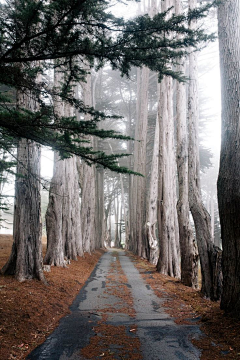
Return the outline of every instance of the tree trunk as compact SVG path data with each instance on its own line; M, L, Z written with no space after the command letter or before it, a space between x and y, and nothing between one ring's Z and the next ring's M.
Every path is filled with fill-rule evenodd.
M160 85L160 97L158 107L159 131L160 136L159 165L159 217L159 247L160 253L157 266L157 270L161 273L180 278L180 262L179 235L176 205L177 205L176 188L176 162L174 140L174 129L173 106L173 87L171 78L165 76ZM163 11L167 10L172 4L172 0L168 0L164 2L162 10Z
M172 79L165 76L160 85L159 118L159 123L160 139L161 145L159 159L159 181L160 179L159 189L161 197L160 199L160 207L159 211L161 215L160 225L159 242L160 253L157 268L158 271L164 274L180 278L180 264L179 233L177 219L177 212L176 207L177 203L176 190L176 164L174 140L174 121L173 117L172 90Z
M49 192L49 201L46 213L46 220L47 242L47 251L44 259L44 263L53 266L65 266L64 255L63 237L62 230L62 212L63 200L65 185L65 160L61 160L57 152L54 152L54 169Z
M96 234L96 248L100 248L104 247L104 243L106 236L106 224L105 219L104 198L104 170L99 168L96 172L96 229L98 229L97 233Z
M222 89L222 141L221 148L220 167L218 181L218 195L222 242L223 246L223 290L221 302L221 308L228 312L232 312L235 316L239 317L240 311L240 165L239 126L240 112L239 108L240 88L240 0L226 0L218 5L218 18L220 62Z
M82 224L83 250L87 252L92 252L96 247L96 235L95 231L96 223L95 215L96 207L96 176L95 165L90 166L83 162L82 165L83 180L82 187L81 212ZM83 91L83 101L85 105L90 106L92 105L92 97L91 78L91 74L88 74L86 78L86 83L81 83ZM85 139L89 141L88 146L93 146L93 138L89 136ZM85 121L90 119L89 117L85 117Z
M159 163L159 122L157 116L156 122L155 135L153 153L151 171L150 188L149 193L147 213L146 232L146 237L148 242L149 250L149 262L156 265L159 257L159 241L156 234L157 226L157 217L158 201L157 203L158 195L158 177L159 173L158 169Z
M40 173L40 157L41 153L39 145L25 139L19 140L17 160L18 161L17 170L17 176L15 184L15 198L14 213L13 236L14 240L12 248L12 252L8 261L2 270L2 273L8 275L14 275L18 281L35 278L44 281L44 277L42 267L42 243L41 220Z
M196 236L200 259L202 275L202 291L205 296L213 300L219 299L221 290L221 275L218 268L219 264L218 258L221 257L221 251L213 245L211 234L211 219L202 202L201 196L200 181L199 156L198 118L198 79L197 60L196 53L192 52L189 57L189 75L190 79L189 84L188 110L189 124L189 200L190 208L193 218L196 232ZM192 9L197 6L197 0L189 0L189 7ZM189 25L193 28L197 25L193 22ZM216 268L216 263L218 264Z
M194 288L198 288L198 257L197 248L194 237L192 228L189 217L190 212L188 194L188 140L187 127L186 98L186 84L178 82L176 84L176 113L177 135L177 162L178 174L179 196L177 206L179 230L179 236L181 256L181 280L183 284ZM180 15L182 12L182 7L181 0L175 0L175 11L176 15ZM181 72L185 75L185 67L182 63L176 67L176 71Z
M60 159L59 155L55 152L54 159L54 170L49 193L49 202L46 214L47 240L47 251L44 259L44 263L54 266L65 266L65 258L70 259L77 260L77 256L83 256L81 226L78 176L77 161L76 156L63 160ZM56 97L54 100L55 113L59 116L63 116L70 117L74 116L74 109L68 104L64 104L60 98ZM61 83L63 74L59 72L55 72L54 76L55 86L57 87L61 86Z
M118 194L117 196L114 200L114 207L115 223L115 247L120 248L121 246L121 244L119 234L119 205Z
M15 196L14 213L13 236L14 240L12 248L12 252L8 261L3 268L1 273L15 275L16 279L20 281L34 278L45 281L42 268L42 236L41 213L40 180L40 159L41 153L40 146L32 141L23 139L19 141L17 157L17 175L15 183ZM33 111L37 111L37 104L32 94L19 91L17 94L17 103L20 108L24 108Z
M129 232L127 216L126 211L125 197L124 190L123 180L123 176L124 175L120 174L120 178L121 192L121 204L122 208L123 218L125 229L125 241L124 243L126 247L127 240L129 237Z
M64 195L62 199L63 203L62 212L62 234L63 238L64 254L67 259L77 260L77 256L83 256L82 236L81 229L80 204L79 196L78 175L76 162L76 158L74 155L72 158L64 160L65 162L65 182Z
M144 226L146 222L146 150L147 133L148 99L148 91L149 69L144 67L144 68L138 70L138 80L137 103L137 114L134 149L134 171L141 173L144 177L134 176L132 179L131 202L133 214L132 213L131 225L133 228L133 237L132 241L134 242L133 247L134 252L139 256L145 256L146 248Z

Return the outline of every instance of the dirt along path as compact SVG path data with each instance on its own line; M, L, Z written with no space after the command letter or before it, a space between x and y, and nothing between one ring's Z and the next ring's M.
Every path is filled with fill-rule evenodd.
M28 360L105 359L111 359L178 360L185 360L200 359L200 352L191 344L191 339L199 337L200 331L198 325L177 325L170 316L164 310L162 304L166 299L161 299L155 295L150 286L146 284L128 256L122 250L111 250L103 255L94 271L70 308L71 314L62 319L59 326L47 339L44 343L33 351L27 358Z

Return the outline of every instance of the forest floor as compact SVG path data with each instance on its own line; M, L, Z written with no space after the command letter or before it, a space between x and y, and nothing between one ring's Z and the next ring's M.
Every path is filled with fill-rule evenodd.
M23 359L37 346L42 343L58 324L61 317L69 313L69 307L80 290L85 283L104 251L97 251L91 255L87 254L77 262L73 262L66 268L52 268L50 273L45 273L49 286L33 280L22 283L18 283L14 278L0 276L0 360ZM194 341L194 345L202 350L201 360L240 359L240 322L223 314L219 307L219 303L213 303L203 298L200 293L182 285L179 281L157 273L154 267L144 260L128 253L132 260L144 279L154 290L157 296L165 298L165 309L174 319L179 324L196 323L200 325L203 335L200 339ZM0 268L4 265L11 251L12 237L8 235L0 235ZM46 247L45 241L42 246Z

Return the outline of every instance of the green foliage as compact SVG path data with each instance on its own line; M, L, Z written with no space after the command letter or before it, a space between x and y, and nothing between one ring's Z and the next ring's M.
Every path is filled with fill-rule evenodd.
M0 130L3 141L7 139L2 148L10 152L17 139L23 137L33 140L59 151L63 158L77 154L90 164L95 163L112 170L127 173L128 169L118 166L118 158L127 154L106 155L87 146L89 135L105 138L130 139L112 130L103 130L98 128L99 121L110 118L118 119L118 116L103 114L74 97L74 87L79 81L83 82L90 68L100 69L104 64L109 63L113 69L119 69L122 75L129 76L131 68L146 66L159 73L159 80L166 74L182 81L185 79L182 75L171 70L173 65L187 53L189 47L199 47L203 42L213 40L213 35L206 35L201 29L193 30L188 29L188 20L204 16L212 4L179 16L173 15L167 20L169 10L150 18L147 14L131 20L118 19L109 12L109 0L58 0L52 1L10 0L0 5L0 82L1 86L0 101ZM61 117L54 112L53 102L55 98L74 107L76 113L82 120L78 121L73 117ZM37 112L19 108L16 99L17 93L23 93L33 102L38 102ZM52 86L52 70L64 74L61 87ZM41 73L41 79L36 78ZM176 37L181 34L181 38Z

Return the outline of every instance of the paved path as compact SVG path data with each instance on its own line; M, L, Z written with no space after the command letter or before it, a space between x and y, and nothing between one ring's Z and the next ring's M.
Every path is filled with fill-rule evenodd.
M89 279L78 295L71 307L71 314L62 319L58 328L49 336L47 340L27 357L28 360L75 360L79 359L86 360L91 353L91 359L120 359L169 360L195 360L200 359L200 353L192 344L190 339L199 336L200 331L197 325L176 325L171 317L166 313L161 305L164 300L158 298L150 287L144 281L138 271L123 250L112 250L103 255Z

